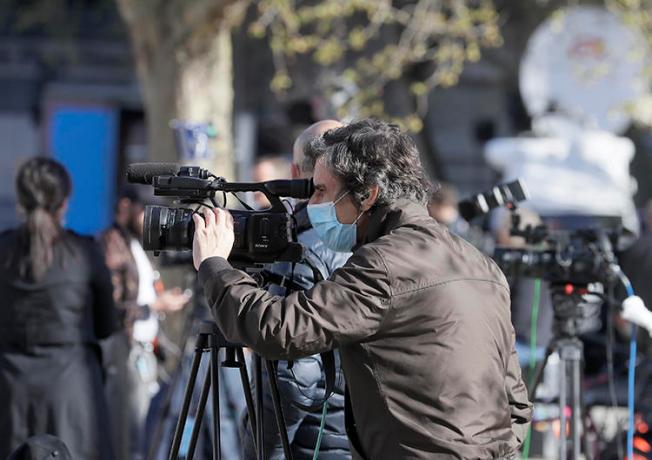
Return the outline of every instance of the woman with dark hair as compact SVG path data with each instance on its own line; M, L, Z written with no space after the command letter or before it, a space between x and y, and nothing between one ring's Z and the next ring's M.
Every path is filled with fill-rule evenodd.
M45 158L33 158L20 167L16 180L18 207L26 222L17 228L0 234L0 366L0 458L6 458L10 452L31 436L45 433L57 436L66 444L75 459L111 459L106 408L102 389L101 358L97 340L109 336L116 328L110 276L102 254L93 241L63 229L61 224L71 190L71 180L64 167L56 161Z

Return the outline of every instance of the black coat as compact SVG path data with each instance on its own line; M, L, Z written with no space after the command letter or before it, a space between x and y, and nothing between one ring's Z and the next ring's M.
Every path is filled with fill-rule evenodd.
M116 329L115 310L113 305L111 280L102 255L92 240L67 232L54 247L54 263L39 283L21 278L9 255L17 243L17 232L9 231L0 235L0 346L0 451L0 458L5 458L31 435L47 433L58 437L67 445L74 459L110 459L105 402L102 390L101 359L96 339L107 337Z

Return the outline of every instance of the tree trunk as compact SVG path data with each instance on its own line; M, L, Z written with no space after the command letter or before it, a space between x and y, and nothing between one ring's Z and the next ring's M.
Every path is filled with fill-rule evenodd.
M170 124L171 120L176 119L187 122L212 122L219 136L210 144L215 155L210 160L196 163L211 170L214 174L232 179L235 175L231 127L233 98L232 79L232 61L230 27L243 11L244 2L237 0L117 0L121 16L127 25L132 43L147 120L149 160L154 161L179 161Z

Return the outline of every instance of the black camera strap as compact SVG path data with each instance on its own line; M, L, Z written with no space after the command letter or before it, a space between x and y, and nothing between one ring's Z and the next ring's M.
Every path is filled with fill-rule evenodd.
M300 409L309 412L319 412L334 392L336 375L335 368L335 360L334 351L332 350L320 354L325 376L325 386L324 397L322 400L310 405L304 405L293 400L291 404Z
M310 412L317 412L322 410L323 406L334 392L336 376L335 361L334 353L332 350L320 354L322 364L325 378L325 387L323 399L311 405L305 405L292 400L292 404L299 409ZM299 284L290 277L281 275L264 269L261 274L267 283L278 285L288 291L296 291L303 290L306 288ZM317 282L323 280L323 277L318 269L306 260L302 262L312 269L314 278ZM288 360L288 369L292 368L293 362Z

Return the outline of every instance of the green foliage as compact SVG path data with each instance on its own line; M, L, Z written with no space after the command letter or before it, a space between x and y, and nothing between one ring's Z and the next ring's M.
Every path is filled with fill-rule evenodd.
M605 6L615 14L619 16L626 25L634 31L639 32L645 42L643 45L636 50L631 50L627 58L635 61L643 59L646 64L644 68L642 78L648 85L652 80L652 65L647 56L641 54L649 53L652 48L652 0L605 0ZM647 127L652 126L652 94L648 89L643 97L638 98L635 102L628 104L625 108L632 117L634 122Z
M382 95L389 84L407 76L415 66L427 69L426 76L416 81L410 76L410 92L416 101L414 114L394 119L409 130L418 131L422 126L420 115L425 114L427 97L432 88L449 87L457 83L465 63L479 61L482 48L501 46L502 42L498 21L499 17L492 0L327 0L321 1L283 0L258 0L258 17L249 27L250 34L257 37L268 36L275 59L277 73L271 83L275 92L285 92L292 84L290 68L300 56L307 56L325 69L324 78L316 84L326 94L345 94L344 102L337 108L339 116L374 116L392 118L385 111Z

